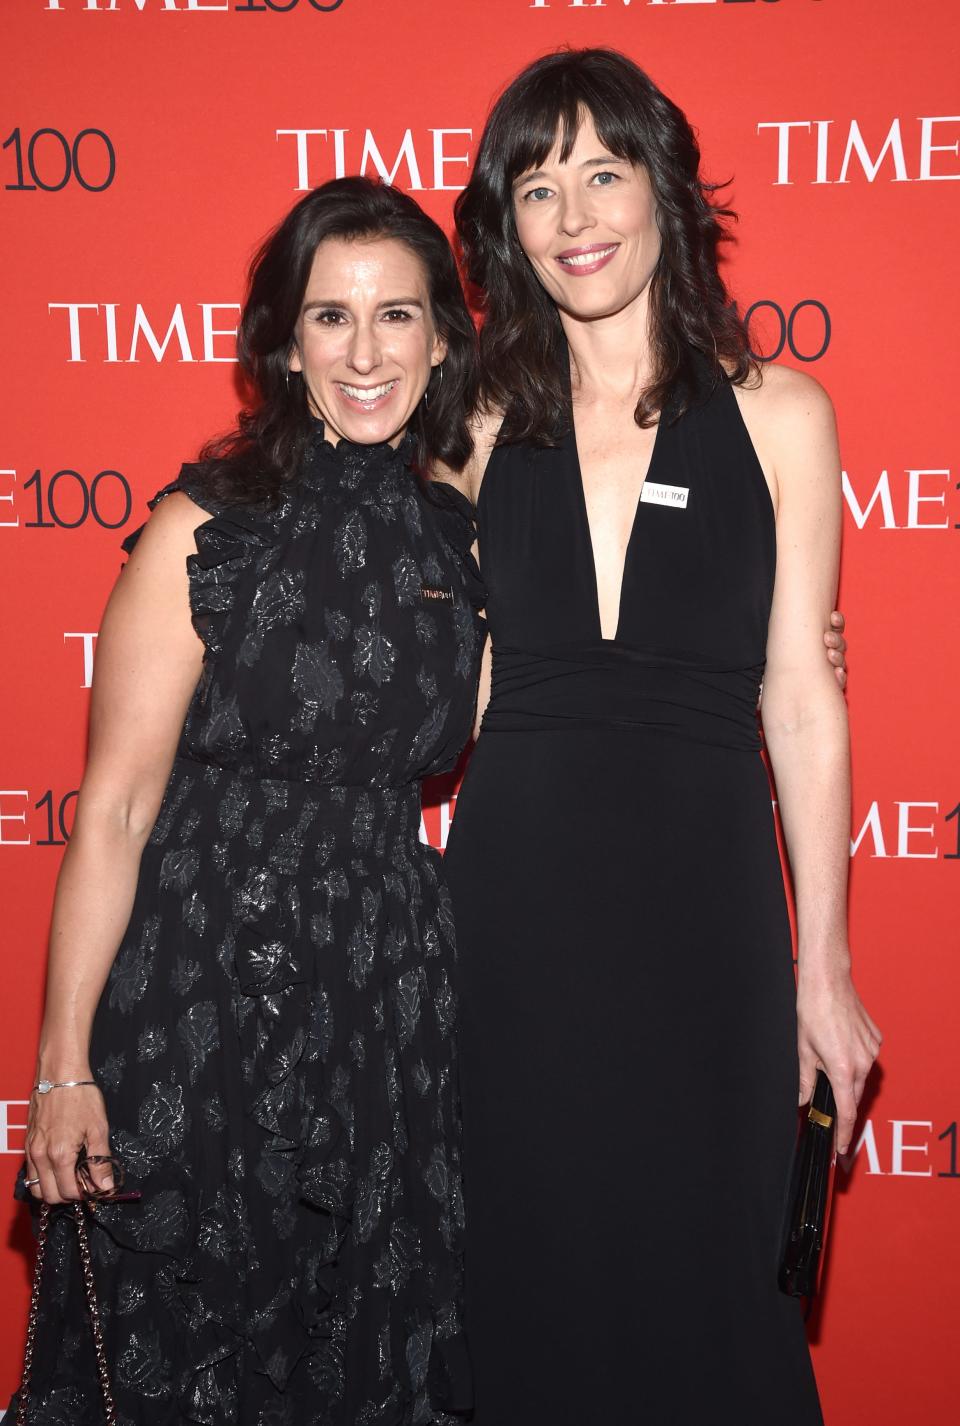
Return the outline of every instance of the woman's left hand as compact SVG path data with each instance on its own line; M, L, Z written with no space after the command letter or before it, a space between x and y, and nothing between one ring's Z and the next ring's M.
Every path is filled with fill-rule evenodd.
M827 650L827 657L833 668L841 690L845 690L847 681L847 672L845 657L847 642L844 634L845 628L845 616L839 611L832 611L830 618L830 628L824 632L823 640Z
M800 1086L800 1105L810 1101L818 1068L824 1069L830 1081L837 1107L836 1148L838 1154L845 1154L850 1146L858 1107L867 1077L879 1053L882 1034L857 995L849 971L840 970L830 973L817 973L811 978L800 977L797 1001Z

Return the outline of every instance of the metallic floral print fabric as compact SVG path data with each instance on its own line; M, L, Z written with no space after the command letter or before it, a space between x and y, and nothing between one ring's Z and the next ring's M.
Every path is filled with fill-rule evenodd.
M319 426L305 468L274 512L212 506L194 467L156 498L181 488L210 512L188 563L193 621L206 646L205 663L162 808L143 858L135 908L102 997L94 1027L92 1063L106 1098L114 1147L142 1201L97 1207L91 1240L121 1426L399 1426L457 1422L469 1408L471 1392L460 1308L462 1203L453 979L454 929L439 855L419 842L421 776L452 767L470 733L482 637L469 508L447 487L425 496L407 463L409 448L329 446ZM61 1215L53 1227L30 1420L36 1426L93 1426L102 1419L71 1223Z

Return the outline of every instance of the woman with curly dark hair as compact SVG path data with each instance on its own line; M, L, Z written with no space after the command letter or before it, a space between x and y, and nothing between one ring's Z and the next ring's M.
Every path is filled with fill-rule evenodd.
M88 1227L118 1421L133 1426L408 1426L459 1421L471 1403L460 1299L462 1211L451 908L437 853L420 843L420 778L454 765L472 726L482 639L469 517L420 482L416 471L437 458L461 465L472 446L466 420L476 383L475 335L447 238L406 194L353 177L323 185L296 205L256 255L238 345L253 399L237 430L161 492L109 602L99 640L88 763L55 900L47 997L20 1189L54 1207L28 1414L30 1426L95 1426L103 1417L69 1212L86 1188L106 1195ZM116 1186L113 1152L140 1202L109 1201Z
M461 947L468 1333L476 1372L477 1426L584 1426L645 1421L653 1426L815 1426L821 1419L799 1303L778 1293L777 1264L798 1104L810 1096L816 1066L827 1068L839 1104L838 1149L848 1148L857 1105L881 1038L852 985L845 916L849 813L845 701L820 647L837 582L841 500L839 459L831 403L809 376L756 363L717 268L726 217L699 174L699 150L683 113L625 56L603 50L551 54L525 69L494 106L456 216L470 276L482 295L485 410L460 488L478 503L480 560L492 646L492 687L446 855ZM799 932L798 982L756 711L762 683L762 726L775 776L796 892Z

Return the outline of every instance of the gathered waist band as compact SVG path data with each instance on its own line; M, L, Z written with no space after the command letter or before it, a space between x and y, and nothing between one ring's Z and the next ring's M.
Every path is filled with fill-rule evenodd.
M399 838L419 842L421 811L421 788L419 782L387 788L366 784L333 784L281 778L265 778L180 756L176 757L158 822L160 829L166 818L175 818L182 803L196 806L198 797L218 824L221 836L232 837L242 827L261 826L269 837L274 826L283 826L289 836L322 838L327 846L377 854Z
M661 730L692 740L755 753L761 746L757 710L763 663L733 668L712 667L691 655L672 656L612 644L532 650L494 648L491 696L482 723L482 731L521 731L603 726Z

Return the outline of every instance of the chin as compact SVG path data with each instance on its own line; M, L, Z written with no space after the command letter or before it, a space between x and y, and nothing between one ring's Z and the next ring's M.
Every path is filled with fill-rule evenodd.
M572 300L567 293L568 299L561 308L577 320L584 321L598 320L614 316L623 311L636 301L640 294L636 291L622 292L608 289L590 294L584 294L579 301ZM573 294L574 298L580 294Z
M338 424L346 439L355 444L378 444L390 441L401 435L407 423L401 419L379 416L368 418L358 417L351 413L350 417L343 417Z

